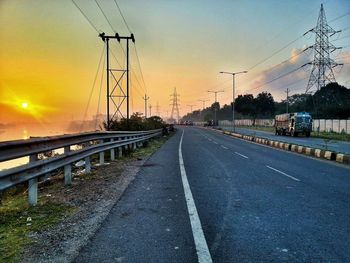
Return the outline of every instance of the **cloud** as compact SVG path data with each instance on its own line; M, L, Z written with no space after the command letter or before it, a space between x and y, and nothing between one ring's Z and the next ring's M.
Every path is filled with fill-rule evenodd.
M290 59L267 69L260 73L258 77L251 82L249 90L246 91L249 93L259 93L263 91L268 91L274 96L275 100L284 99L285 95L284 91L288 88L290 90L290 94L301 93L306 92L307 83L313 66L305 64L313 60L313 55L310 49L304 52L302 52L305 48L295 48L291 50ZM350 67L348 63L350 62L350 51L344 52L338 57L342 58L341 62L345 64L339 73L340 68L336 68L333 70L337 81L342 85L344 85L346 80L345 78L350 75ZM294 73L287 74L292 71Z

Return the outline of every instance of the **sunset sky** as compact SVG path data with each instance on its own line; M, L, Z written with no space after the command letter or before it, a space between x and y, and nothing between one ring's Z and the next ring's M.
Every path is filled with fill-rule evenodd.
M336 80L342 85L350 88L350 37L350 1L346 0L295 0L291 1L269 0L226 0L211 1L201 0L118 0L119 7L136 39L136 46L146 86L143 83L140 68L137 61L134 44L130 45L132 74L131 102L132 112L144 112L143 96L147 91L154 114L157 102L164 118L170 111L170 96L175 86L180 94L181 116L191 109L186 105L195 104L194 109L202 108L199 99L209 99L208 105L212 103L215 97L206 90L224 89L225 93L218 94L220 104L230 103L232 96L232 84L230 76L220 75L218 71L236 71L249 70L248 74L241 75L236 78L237 94L251 93L256 94L262 91L270 91L278 102L285 96L284 91L288 85L292 93L304 93L310 68L306 68L284 78L259 88L263 83L290 71L312 59L312 53L307 53L276 67L272 70L268 70L314 42L315 36L311 34L301 37L307 31L316 26L320 5L324 4L327 19L332 28L345 31L332 37L333 45L345 47L333 53L338 62L346 63L341 70L335 69ZM94 89L92 88L97 68L104 46L96 31L71 0L0 0L0 7L0 64L0 140L26 137L24 133L35 135L64 133L72 120L83 120L87 108L87 120L97 113L105 114L105 78L102 84L100 106L98 102L100 89L102 65L98 74ZM94 0L74 0L98 31L115 34ZM121 35L130 35L113 0L97 0L116 31ZM118 43L112 43L112 51L120 62L124 64L124 54ZM299 37L297 41L261 64L252 67ZM91 103L87 107L90 91L92 90ZM112 57L112 67L117 65Z

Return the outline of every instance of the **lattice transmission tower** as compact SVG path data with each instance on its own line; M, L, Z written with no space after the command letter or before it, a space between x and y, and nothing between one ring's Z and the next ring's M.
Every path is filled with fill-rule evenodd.
M316 33L316 39L315 44L311 47L313 48L314 58L312 62L306 63L312 65L312 68L306 90L306 93L311 92L310 90L315 86L317 91L322 87L331 82L336 82L335 77L333 72L333 68L341 64L336 63L330 56L331 53L340 48L335 47L329 42L329 38L335 34L342 31L337 31L330 27L327 23L325 12L322 3L316 27L306 32L304 35L310 32Z
M179 95L176 90L176 88L175 86L173 94L169 95L171 96L171 102L170 106L172 106L171 114L170 118L171 120L175 120L176 123L179 123L180 116L179 111L179 98L178 100ZM174 114L176 114L176 118L174 118Z

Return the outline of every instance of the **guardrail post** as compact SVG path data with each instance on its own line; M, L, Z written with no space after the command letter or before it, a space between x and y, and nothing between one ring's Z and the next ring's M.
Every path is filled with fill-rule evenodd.
M104 151L103 151L99 153L99 161L100 165L103 165L104 163ZM103 144L103 140L100 140L100 144Z
M88 156L89 157L85 157L85 173L90 173L91 171L91 166L90 157Z
M136 143L133 143L133 150L137 149L137 147ZM133 139L136 139L136 136L133 136Z
M123 147L121 146L122 147L118 147L117 152L118 150L118 158L121 158L122 156L122 151ZM117 140L120 141L118 140L122 140L122 139L120 136Z
M38 178L33 178L28 181L28 201L31 206L35 206L37 204L38 196ZM30 155L29 160L29 162L34 162L38 160L38 155L36 154L32 155Z
M64 166L64 181L65 185L71 185L72 183L72 173L71 164L68 164ZM64 154L66 154L70 152L70 146L65 146L64 149Z
M115 150L113 147L110 151L110 158L112 161L115 160ZM113 138L109 141L113 142L115 140Z
M131 150L130 149L130 144L128 144L124 146L125 151ZM124 139L128 140L130 137L124 137Z

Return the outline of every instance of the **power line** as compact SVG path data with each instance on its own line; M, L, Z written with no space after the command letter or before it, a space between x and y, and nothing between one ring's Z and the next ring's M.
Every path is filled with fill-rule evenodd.
M141 78L145 89L146 91L147 94L147 86L146 86L143 74L141 65L138 54L136 46L136 44L134 44L134 46L136 57L138 62L139 68L141 74Z
M116 29L115 31L112 25L107 17L105 13L100 5L97 0L95 0L95 2L99 8L103 15L107 21L113 32L116 33Z
M102 73L100 83L99 95L98 99L97 112L95 118L95 123L94 127L96 131L97 122L98 120L98 116L100 112L100 104L102 88L104 74L105 64L105 62L104 64L106 56L105 58L104 56L103 64Z
M123 14L122 13L120 8L116 0L114 0L114 4L115 3L122 18L129 32L130 34L131 32L130 27L129 27Z
M88 102L85 109L83 117L83 120L80 126L79 131L80 132L82 132L83 126L86 119L87 112L90 105L91 100L93 92L96 82L98 74L100 69L101 63L105 49L105 46L103 46L103 47L98 64L98 65L95 76L94 78L92 88L91 86Z
M347 11L347 12L327 22L329 23L333 22L345 16L350 14L350 11Z
M305 35L301 35L301 36L285 45L281 48L276 51L269 56L255 64L248 69L248 71L252 70L254 68L263 63L280 52L281 51L283 50L300 39Z
M82 10L75 2L76 1L72 0L73 3L85 18L89 23L95 30L97 33L101 33L100 32L97 28Z
M248 90L246 91L250 91L261 88L262 87L275 81L284 77L293 73L297 71L306 65L306 64L303 65L289 72L279 76L273 79L258 86Z

